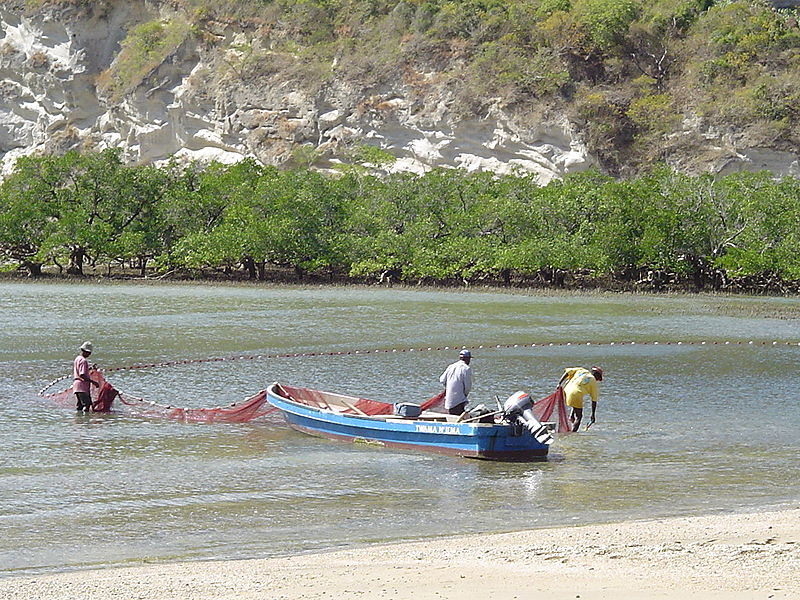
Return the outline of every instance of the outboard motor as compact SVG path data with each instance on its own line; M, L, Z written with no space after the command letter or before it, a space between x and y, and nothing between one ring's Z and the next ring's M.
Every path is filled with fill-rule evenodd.
M533 413L533 403L529 395L523 391L518 391L509 397L505 402L503 407L507 419L512 423L518 423L526 428L533 436L538 441L543 444L548 445L552 444L553 438L548 428L538 421Z

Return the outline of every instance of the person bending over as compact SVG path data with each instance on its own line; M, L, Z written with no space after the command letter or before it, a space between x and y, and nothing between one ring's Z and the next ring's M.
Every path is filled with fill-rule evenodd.
M573 408L569 419L573 424L573 433L578 431L582 420L584 403L591 400L591 413L590 422L587 427L596 422L596 407L599 393L598 384L603 378L603 370L599 367L594 366L588 370L581 367L567 368L558 384L563 389L567 406Z

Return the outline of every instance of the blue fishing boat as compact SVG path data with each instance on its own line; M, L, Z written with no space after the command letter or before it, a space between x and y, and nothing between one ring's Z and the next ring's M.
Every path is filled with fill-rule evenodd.
M460 416L447 414L429 409L442 394L420 405L407 403L392 404L361 398L274 383L267 390L267 401L282 413L290 427L313 436L386 447L421 450L471 458L506 461L528 461L545 459L552 440L551 425L540 423L533 415L532 408L533 404L527 394L519 392L508 399L504 405L493 411L482 407Z

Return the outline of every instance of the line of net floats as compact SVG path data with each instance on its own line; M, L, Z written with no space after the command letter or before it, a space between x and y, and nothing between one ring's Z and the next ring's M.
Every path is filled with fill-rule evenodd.
M458 350L467 348L467 346L432 346L428 347L376 349L369 350L329 351L245 355L177 360L115 367L107 367L98 369L103 373L183 365L240 360L257 360L287 358L361 355L385 353L396 353ZM723 345L775 347L780 346L800 346L800 342L756 341L740 341L686 341L664 342L654 341L590 342L579 343L575 342L544 342L525 344L496 344L469 346L471 350L552 347L585 346L630 346L634 345L667 346L710 346ZM40 396L53 385L69 377L65 375L52 381L39 392Z
M358 350L284 353L243 355L179 360L126 366L103 368L102 372L109 372L191 364L241 360L257 360L283 358L360 355L386 353L423 352L432 351L445 351L469 348L473 350L488 349L498 349L577 346L625 346L636 345L693 346L716 345L769 346L800 346L800 342L757 341L687 341L668 342L650 341L633 341L615 342L587 342L583 343L567 342L551 342L524 344L504 344L465 346L451 346Z

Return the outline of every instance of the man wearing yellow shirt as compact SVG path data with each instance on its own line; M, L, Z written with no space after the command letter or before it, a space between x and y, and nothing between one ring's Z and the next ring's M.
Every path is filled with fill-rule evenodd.
M563 389L567 406L572 408L570 420L573 424L573 432L577 432L581 423L585 401L591 401L592 415L588 426L595 423L596 411L598 396L598 382L603 380L603 372L601 368L595 366L588 370L581 367L567 368L558 384Z

